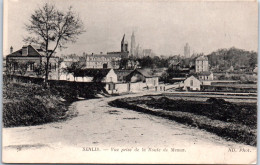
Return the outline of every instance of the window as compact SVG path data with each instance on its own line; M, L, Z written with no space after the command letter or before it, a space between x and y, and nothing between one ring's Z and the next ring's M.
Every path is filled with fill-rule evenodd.
M29 70L32 71L34 70L34 63L30 63L29 66Z
M109 84L108 89L108 90L112 90L115 89L115 84Z
M18 63L16 62L12 64L14 65L13 66L14 70L18 70Z
M193 86L193 80L190 81L190 86Z

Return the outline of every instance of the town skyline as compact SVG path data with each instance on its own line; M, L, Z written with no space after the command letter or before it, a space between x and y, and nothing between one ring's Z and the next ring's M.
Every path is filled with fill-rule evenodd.
M71 54L75 53L80 55L84 52L93 53L116 51L120 51L120 42L124 33L129 44L131 43L131 35L134 30L136 47L139 43L143 49L151 49L158 55L174 55L178 54L183 55L183 48L187 42L191 48L191 52L208 54L220 48L226 48L235 47L251 51L257 51L257 18L253 17L258 8L249 5L244 4L248 2L235 2L237 3L227 2L223 3L205 2L190 3L184 2L172 2L159 3L140 2L132 1L128 3L120 3L116 1L97 1L97 3L92 3L92 1L82 1L80 0L73 4L66 0L62 2L56 2L48 1L65 10L71 5L74 11L79 14L85 26L86 32L79 37L78 41L74 44L68 44L68 48L58 52L60 54ZM16 50L25 44L22 37L29 36L24 27L34 10L46 1L38 1L34 4L32 0L26 0L25 3L15 0L11 0L6 3L7 7L8 22L5 20L4 27L5 32L4 36L7 43L4 43L4 56L9 54L11 45ZM26 10L22 10L29 2L31 4ZM110 13L105 16L104 13Z

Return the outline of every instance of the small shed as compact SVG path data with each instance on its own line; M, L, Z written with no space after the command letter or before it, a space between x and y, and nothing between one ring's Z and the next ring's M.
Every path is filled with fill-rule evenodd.
M140 82L146 83L147 86L158 86L159 84L159 77L157 75L153 75L151 72L151 70L147 69L135 69L135 70L130 73L130 74L126 76L126 81L129 82L133 83Z
M184 82L184 88L182 89L190 91L191 89L192 91L197 90L197 91L201 89L200 88L201 84L202 84L200 80L193 76L191 76L187 78Z

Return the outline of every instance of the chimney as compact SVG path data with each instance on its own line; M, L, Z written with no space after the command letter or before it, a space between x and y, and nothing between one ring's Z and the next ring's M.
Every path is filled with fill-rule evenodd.
M22 56L27 56L28 54L28 46L23 46L22 49Z
M10 50L10 54L14 53L13 52L13 47L11 45Z

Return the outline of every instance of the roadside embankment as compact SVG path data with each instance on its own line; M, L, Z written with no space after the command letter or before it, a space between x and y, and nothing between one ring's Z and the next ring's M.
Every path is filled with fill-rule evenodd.
M180 123L199 128L216 134L219 136L229 140L254 146L256 146L257 129L256 125L257 117L257 107L255 104L251 104L247 103L243 104L230 103L222 99L211 98L206 101L187 101L180 99L172 99L167 97L151 96L145 96L141 97L129 98L118 99L110 102L109 105L117 107L124 108L136 111L154 115L176 121Z
M98 93L104 93L103 89L101 85L89 84L83 84L71 82L67 83L61 82L52 82L48 88L44 88L42 85L30 83L22 83L4 82L3 89L3 123L4 127L25 126L35 125L64 120L73 117L77 114L73 108L69 108L72 102L76 101L80 98L88 99L95 98Z

